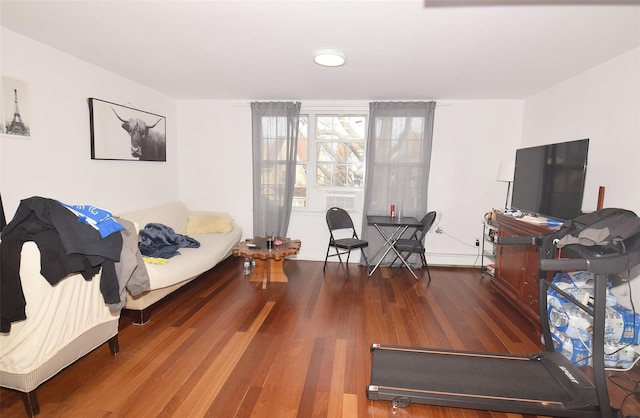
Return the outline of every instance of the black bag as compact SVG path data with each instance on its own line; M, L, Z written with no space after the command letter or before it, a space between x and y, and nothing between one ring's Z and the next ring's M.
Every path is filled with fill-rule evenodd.
M607 208L588 213L567 221L555 232L543 238L543 246L548 257L552 255L553 247L561 248L567 245L576 244L584 246L598 246L607 251L625 253L624 240L640 233L640 219L633 211L617 208Z

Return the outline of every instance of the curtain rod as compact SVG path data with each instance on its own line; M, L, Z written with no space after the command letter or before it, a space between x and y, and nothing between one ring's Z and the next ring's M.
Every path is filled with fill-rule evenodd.
M300 101L303 108L328 108L332 109L343 108L357 108L359 107L364 108L368 108L370 101L360 103L346 104L320 104L312 102L305 103L304 101L297 100L255 100L261 102L267 102L274 101L272 102L285 101ZM238 107L250 106L251 102L243 102L232 105ZM436 107L448 107L453 105L449 103L440 103L436 101Z

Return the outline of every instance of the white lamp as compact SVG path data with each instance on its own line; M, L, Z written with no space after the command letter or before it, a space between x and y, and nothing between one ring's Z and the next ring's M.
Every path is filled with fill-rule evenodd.
M506 182L508 183L507 193L505 203L505 209L510 209L508 202L509 202L509 197L511 185L513 181L514 177L515 163L512 161L502 161L499 166L497 178L497 181Z
M346 54L340 50L332 49L323 49L315 52L314 57L314 62L319 65L323 66L332 67L336 67L344 65L346 62Z

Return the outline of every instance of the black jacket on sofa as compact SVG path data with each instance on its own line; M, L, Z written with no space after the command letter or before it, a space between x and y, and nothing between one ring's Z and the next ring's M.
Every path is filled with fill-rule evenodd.
M78 217L55 200L41 197L32 197L21 201L14 217L2 231L0 246L1 265L0 270L0 332L9 332L12 322L26 319L25 310L26 304L19 275L21 251L24 242L33 241L37 244L41 255L41 274L53 285L71 274L80 273L88 281L102 268L100 287L105 303L110 304L120 302L119 286L114 263L119 261L122 248L122 236L118 233L102 238L97 230L89 225L78 221Z

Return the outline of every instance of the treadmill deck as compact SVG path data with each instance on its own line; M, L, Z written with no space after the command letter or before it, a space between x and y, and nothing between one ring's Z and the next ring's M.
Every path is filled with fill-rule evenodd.
M546 415L566 410L586 412L586 416L599 409L594 385L573 365L559 353L540 353L532 355L516 355L381 345L375 344L371 348L373 358L371 382L366 393L370 400L394 400L405 397L405 403L418 403L479 409ZM583 416L571 412L561 416Z

